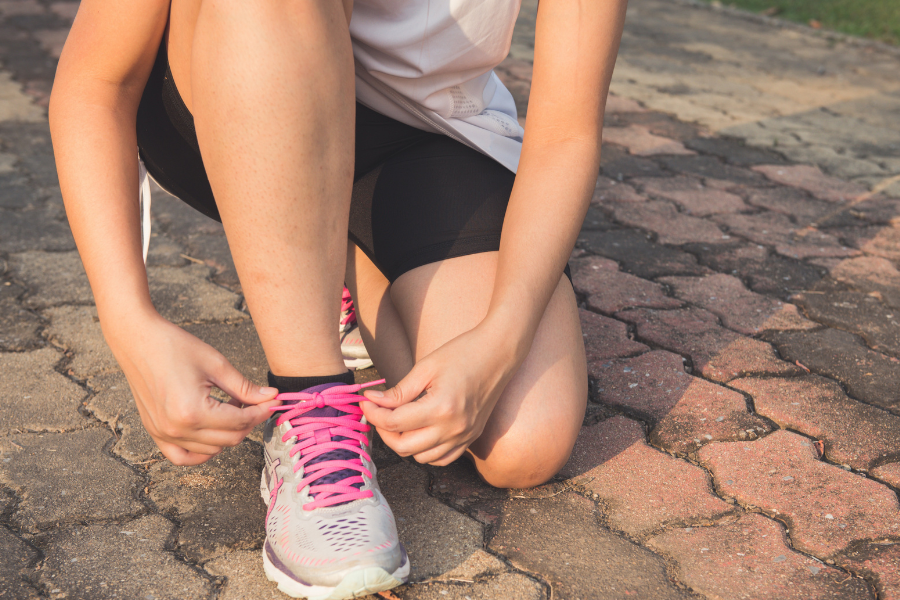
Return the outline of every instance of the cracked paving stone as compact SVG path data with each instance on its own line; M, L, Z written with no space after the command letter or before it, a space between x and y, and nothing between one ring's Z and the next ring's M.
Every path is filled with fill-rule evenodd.
M717 214L737 212L750 209L739 196L725 191L704 186L699 179L691 177L677 176L666 178L640 178L632 180L633 184L639 185L642 193L648 196L672 201L676 203L690 215L701 217Z
M434 479L431 492L445 503L471 516L479 522L491 526L496 525L499 521L503 505L516 491L496 488L483 481L470 461L463 459L441 468L427 467Z
M609 126L622 126L632 124L644 127L653 134L681 141L695 138L702 131L694 124L680 121L667 114L654 111L641 110L617 111L619 114L610 115ZM632 106L637 103L631 100Z
M859 255L859 250L843 246L834 236L814 228L805 228L794 224L787 215L773 212L764 212L757 214L721 214L713 217L716 222L727 227L730 233L762 245L773 246L776 252L789 258L799 259L818 258L844 258Z
M427 472L408 462L402 462L383 468L378 477L381 488L393 511L400 539L408 553L411 566L410 581L419 581L438 576L461 565L475 552L482 548L483 536L481 524L441 503L427 493L429 476Z
M870 543L858 545L838 558L836 562L842 567L854 573L865 576L873 580L878 593L879 600L900 600L900 544L874 544Z
M900 539L900 504L895 493L879 483L818 459L818 452L807 438L785 430L779 430L757 441L710 444L699 451L700 462L712 472L719 494L734 498L743 505L755 506L768 515L787 523L793 547L824 560L846 549L856 540Z
M132 470L104 453L103 448L113 437L107 429L92 428L69 433L47 434L20 434L0 441L0 481L18 493L21 500L11 519L26 531L35 531L65 523L97 519L118 519L134 516L145 510L144 506L135 499L142 481Z
M717 158L709 156L667 156L659 158L661 163L667 168L674 172L697 177L717 179L732 182L736 185L749 186L756 186L767 185L765 178L751 170L725 164Z
M756 374L785 375L801 374L801 369L795 365L778 359L771 345L756 339L739 334L720 326L715 315L703 309L691 307L685 309L662 311L647 309L634 309L616 313L615 317L635 324L639 338L676 353L690 357L696 372L714 381L726 382L741 376Z
M678 578L695 591L709 598L776 598L780 600L817 598L852 599L868 599L872 597L865 583L819 561L793 551L786 541L783 526L759 514L744 514L737 518L706 527L673 529L651 539L649 545L673 559Z
M882 195L878 195L856 204L832 218L826 223L837 225L838 218L858 220L875 225L894 225L900 215L900 198L890 198Z
M235 550L227 553L206 563L203 568L213 576L227 578L217 598L221 600L283 600L287 596L278 590L276 584L268 580L263 570L262 555L259 550Z
M631 185L614 180L607 177L600 176L597 180L594 193L591 202L594 204L606 204L616 202L641 202L647 199L645 197L637 193Z
M812 319L827 326L853 332L862 337L873 350L900 355L900 315L896 311L886 307L873 296L859 292L844 292L840 291L820 293L814 291L797 293L792 299Z
M503 573L494 577L484 578L472 582L455 580L430 582L414 585L410 585L393 590L395 595L403 600L539 600L545 597L542 586L535 581L520 573Z
M830 461L867 471L890 456L900 458L900 417L848 398L841 387L835 382L816 375L809 375L804 377L767 379L753 378L734 380L728 385L751 395L757 413L773 420L781 427L797 431L824 442L824 454Z
M63 590L66 598L74 600L95 600L99 598L146 598L179 600L210 597L213 592L210 581L166 550L167 543L173 533L174 525L159 515L148 515L136 520L120 524L77 526L56 531L45 539L47 549L46 558L40 573L40 580L44 587Z
M896 488L900 489L900 462L889 463L872 470L871 474L881 480Z
M590 256L571 261L573 284L578 292L587 296L587 304L590 309L606 313L612 313L630 307L669 308L678 308L682 304L679 300L666 296L661 285L619 271L616 263L608 259Z
M569 492L540 500L512 500L505 504L494 535L489 544L491 550L507 557L514 566L528 572L539 573L551 586L554 598L564 600L587 597L602 599L630 597L664 599L691 597L689 593L678 588L668 579L664 562L649 551L601 527L601 514L593 501Z
M754 335L767 330L804 330L818 327L818 324L801 316L795 305L782 302L747 290L739 279L725 274L717 274L701 278L678 277L661 278L659 281L672 287L677 297L705 309L720 318L726 327L744 335Z
M617 261L623 270L644 279L651 279L663 275L702 275L711 272L706 267L700 266L694 256L676 249L651 242L645 233L635 230L620 230L616 231L600 232L581 231L578 242L580 247Z
M233 261L229 245L223 232L210 233L200 232L188 236L186 242L189 254L193 258L202 260L204 264L213 268L212 280L236 293L242 293L242 288Z
M809 192L820 199L832 202L842 202L852 200L868 191L865 187L858 184L849 183L839 179L825 175L818 167L807 165L758 165L751 168L755 171L761 173L771 180L784 185L800 188Z
M0 351L11 352L20 352L35 349L43 345L43 341L40 337L39 333L43 323L39 317L21 307L17 300L24 292L26 288L6 281L8 285L0 284Z
M900 271L889 261L883 258L866 256L842 261L839 265L830 270L830 276L835 280L846 284L861 292L868 293L879 299L892 308L900 309Z
M113 429L117 431L118 439L110 450L125 460L133 463L146 462L155 456L160 457L156 444L144 428L132 394L124 374L115 373L96 377L89 380L88 384L95 393L86 403L86 408L97 418Z
M625 178L638 177L657 177L669 175L657 163L648 158L635 156L629 153L625 148L609 144L602 144L600 173L604 176L614 180L621 181Z
M63 304L93 304L93 296L79 256L77 252L45 252L36 251L10 255L10 265L12 274L15 279L22 282L29 290L22 301L25 306L31 308L41 308Z
M258 444L245 440L236 447L228 448L205 463L192 467L179 467L165 460L150 467L150 497L163 513L177 519L181 526L178 536L178 550L192 562L204 562L230 551L261 548L265 537L264 527L266 507L259 495L259 480L263 465L262 450Z
M681 213L668 201L649 200L642 203L619 204L613 208L614 219L626 225L651 231L657 235L659 243L677 245L695 242L715 243L727 238L714 222Z
M892 261L900 261L900 227L892 226L869 226L867 227L850 227L829 229L828 232L842 240L847 245L861 250L866 254L880 257Z
M31 565L37 561L39 556L37 552L4 527L0 526L0 598L11 600L37 600L40 596L26 579Z
M843 383L852 397L870 404L895 411L900 411L900 391L895 383L900 380L900 360L869 349L854 335L847 332L831 328L809 332L779 332L767 334L766 338L775 345L783 358L789 361L798 361L813 372L827 376Z
M234 321L245 320L250 317L236 308L240 300L236 294L209 281L210 269L206 265L192 264L182 268L173 268L161 267L148 269L151 298L155 306L163 317L175 323L185 323L205 321Z
M770 164L779 162L784 160L780 155L766 150L747 146L740 140L724 136L712 136L710 137L699 137L684 141L687 147L705 154L710 154L718 157L733 165L740 166L752 166L758 164Z
M646 126L632 124L625 127L606 126L603 130L603 141L626 147L631 154L638 156L673 155L696 155L694 151L687 149L680 141L652 134Z
M183 326L185 330L213 347L224 355L234 367L246 377L259 385L267 385L267 376L268 367L264 352L254 325L250 319L238 322L230 323L213 323L191 324Z
M610 527L636 537L641 537L657 529L683 523L707 522L732 511L733 507L714 495L706 473L698 467L653 448L645 442L643 428L640 423L621 416L616 416L591 426L583 428L568 462L559 475L575 482L598 496L606 505L605 513Z
M823 275L823 270L809 264L769 252L764 246L740 242L726 245L694 244L683 246L687 250L698 256L700 263L717 271L741 277L754 292L786 299L797 290L808 289L821 280Z
M187 265L190 261L184 257L185 253L184 248L163 234L152 233L146 263L148 267L168 267L179 268Z
M682 358L672 353L656 350L634 358L609 361L590 371L590 375L597 380L596 391L599 401L635 411L651 422L649 441L654 445L676 453L690 453L709 441L744 439L766 433L770 429L765 422L748 412L744 398L735 391L687 374L684 370Z
M78 407L86 395L83 389L53 369L63 356L52 347L30 352L0 354L0 372L4 373L0 381L0 434L6 435L19 431L61 431L81 427L88 423L78 412Z
M587 360L588 364L605 361L612 358L618 358L636 355L648 351L649 347L629 339L627 333L627 326L623 322L581 309L579 309L579 313L584 339Z
M46 310L42 313L50 322L47 332L48 337L72 352L74 355L67 367L75 378L82 379L97 375L119 372L118 364L103 336L96 308L92 306L64 306Z

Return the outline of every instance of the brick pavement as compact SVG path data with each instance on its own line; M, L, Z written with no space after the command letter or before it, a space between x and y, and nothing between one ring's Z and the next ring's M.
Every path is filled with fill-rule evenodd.
M384 598L900 598L900 245L898 52L670 0L632 0L608 110L602 172L572 263L588 355L592 391L582 434L568 464L552 482L531 491L488 488L462 461L441 470L406 462L376 442L376 461L414 566L413 581ZM178 468L163 460L142 428L128 387L106 347L61 205L44 114L56 59L77 5L71 1L0 0L0 418L0 598L281 598L259 567L263 506L254 487L260 465L259 434L198 468ZM154 302L166 316L223 351L241 371L260 382L267 366L247 312L220 227L157 190L149 271ZM510 57L500 69L526 118L535 0L525 1Z

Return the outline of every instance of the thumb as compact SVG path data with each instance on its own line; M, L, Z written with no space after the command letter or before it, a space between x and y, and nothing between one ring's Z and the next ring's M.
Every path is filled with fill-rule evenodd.
M383 392L375 390L368 390L364 392L365 397L377 405L386 408L395 408L411 402L425 394L432 381L432 375L430 369L424 367L418 362L404 378L393 387Z
M244 404L258 404L273 400L278 393L277 389L270 387L261 387L248 380L223 357L221 364L212 378L213 383L234 399Z

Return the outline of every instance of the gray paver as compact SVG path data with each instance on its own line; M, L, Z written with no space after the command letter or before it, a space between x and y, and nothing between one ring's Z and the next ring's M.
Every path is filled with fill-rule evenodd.
M401 462L383 469L379 475L379 483L394 513L400 537L408 553L411 563L410 581L418 581L437 576L462 564L477 550L482 548L482 527L474 520L442 504L427 494L428 474L413 464Z
M22 282L29 290L24 300L25 305L32 308L41 308L63 304L93 304L93 296L79 256L77 252L52 252L32 251L11 255L10 260L11 275L18 281Z
M259 480L263 465L262 449L256 443L246 441L233 448L229 448L201 465L193 467L178 467L167 461L154 464L150 469L150 497L160 510L182 523L178 536L178 549L191 561L204 562L227 551L260 548L265 537L264 525L266 509L259 494Z
M159 515L148 515L139 519L119 524L80 526L59 530L46 538L48 550L39 578L46 589L63 591L66 598L89 600L104 598L146 598L180 600L188 598L208 598L212 591L210 581L176 558L166 547L174 528L173 524Z
M17 298L25 291L23 287L8 282L0 283L0 351L17 351L32 350L43 345L39 332L43 323L41 319L33 313L25 310L17 303Z
M84 379L96 375L118 372L119 368L114 356L105 341L95 306L62 306L45 310L42 314L51 323L47 328L48 337L74 354L68 368L75 378Z
M182 268L152 267L148 269L151 298L155 306L163 317L175 323L185 323L205 321L234 321L247 319L248 315L236 309L241 299L235 294L209 281L210 269L204 265L192 264Z
M139 514L145 510L144 505L135 499L142 481L132 470L105 454L102 449L112 437L110 431L96 427L71 433L51 434L20 434L0 440L0 482L16 491L21 500L12 516L13 522L23 529L29 531L41 530L58 524L98 519L119 519Z
M0 435L16 431L62 431L84 426L88 422L77 411L81 401L86 397L86 392L76 384L54 370L62 355L54 348L45 348L34 352L16 353L0 353L0 373L4 374L0 380Z
M27 571L38 558L38 553L4 527L0 525L0 597L12 600L35 600L39 597L37 591L31 583L26 579Z
M116 373L95 377L89 380L89 386L95 392L86 403L86 408L97 418L107 424L109 428L116 431L118 438L111 448L113 453L132 463L144 463L160 455L156 445L144 428L134 399L124 373Z

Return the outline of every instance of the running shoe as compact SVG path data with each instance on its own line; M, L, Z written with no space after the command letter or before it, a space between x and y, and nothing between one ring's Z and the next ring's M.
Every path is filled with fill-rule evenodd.
M354 304L349 291L345 286L342 297L341 316L339 327L342 355L346 367L351 370L362 370L374 366L366 349L360 333Z
M370 427L365 421L358 403L364 399L356 393L362 388L380 384L383 380L360 385L324 384L296 393L279 394L284 405L271 409L282 413L269 419L264 430L265 462L261 483L261 493L268 507L263 555L265 573L286 595L317 600L335 600L359 597L390 589L405 582L411 569L406 553L400 543L393 515L378 486L375 466L368 453Z

